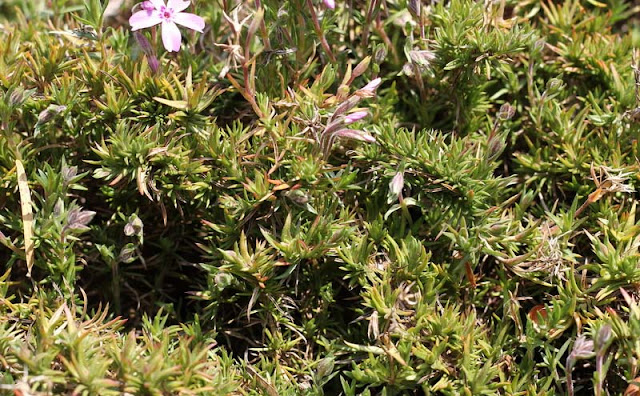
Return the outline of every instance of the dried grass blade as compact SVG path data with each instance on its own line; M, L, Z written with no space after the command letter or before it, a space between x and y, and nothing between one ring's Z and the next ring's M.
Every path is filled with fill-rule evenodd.
M272 385L270 381L269 381L259 374L257 370L247 363L246 368L247 372L255 377L257 383L261 386L268 396L279 396L277 389Z
M27 276L30 277L34 261L33 223L32 202L26 174L23 164L20 160L16 160L16 166L20 199L21 209L23 225L25 252L27 267Z

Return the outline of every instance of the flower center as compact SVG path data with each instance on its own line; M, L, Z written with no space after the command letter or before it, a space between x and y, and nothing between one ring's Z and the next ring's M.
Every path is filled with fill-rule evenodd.
M161 6L160 12L161 18L165 19L166 20L172 20L173 10L169 8L163 6L162 8Z

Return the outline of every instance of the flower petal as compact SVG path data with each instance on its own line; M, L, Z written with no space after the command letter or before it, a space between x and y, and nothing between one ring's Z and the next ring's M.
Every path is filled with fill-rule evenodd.
M173 15L173 20L174 22L193 30L195 30L202 33L205 26L204 19L194 14L180 12L182 13L177 13Z
M167 7L171 9L175 12L180 12L184 10L190 5L190 1L178 0L168 0Z
M162 0L147 0L150 1L157 10L160 10L161 8L161 7L165 6L165 2Z
M154 11L151 12L142 10L135 13L130 17L129 22L132 28L132 31L150 27L158 24L162 22L162 21L158 12Z
M163 21L162 26L162 39L165 49L170 52L176 52L180 50L181 38L181 34L176 24L172 22Z

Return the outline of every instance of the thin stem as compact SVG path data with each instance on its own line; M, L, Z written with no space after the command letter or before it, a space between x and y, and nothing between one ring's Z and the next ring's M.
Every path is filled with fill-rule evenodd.
M311 0L306 0L307 5L311 14L312 20L314 27L314 29L320 40L324 51L333 63L337 61L325 37L320 25L315 9Z
M264 47L266 51L270 51L271 50L271 46L266 27L264 19L263 18L260 24L260 31L263 39ZM255 0L255 6L258 11L261 7L261 1L259 0Z

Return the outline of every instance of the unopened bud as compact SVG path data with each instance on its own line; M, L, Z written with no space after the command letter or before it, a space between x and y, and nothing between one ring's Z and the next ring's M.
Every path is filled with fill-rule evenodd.
M497 115L498 119L503 120L508 120L512 118L515 114L515 108L513 107L508 103L504 103L500 108Z
M63 105L55 105L51 104L44 110L39 114L37 122L39 124L45 124L51 120L57 115L67 109L67 107Z
M404 176L403 172L397 172L389 184L390 193L396 196L396 197L400 195L403 189L404 185Z
M563 84L562 80L557 78L553 78L547 82L546 86L546 90L549 91L554 92L561 88Z
M380 64L386 59L387 53L387 49L385 45L384 44L380 44L376 46L376 49L374 53L374 61L376 64Z
M295 203L299 205L304 205L308 203L310 199L308 195L303 191L299 189L295 189L297 190L292 190L286 193L285 196Z
M607 346L612 337L612 327L608 324L601 327L598 331L595 338L595 345L599 354L604 348L605 350Z
M369 65L371 60L371 56L368 56L362 60L354 69L352 73L352 77L350 78L354 79L363 74L367 69Z
M344 119L344 124L347 125L358 121L364 118L368 115L368 111L364 110L362 111L357 111L353 113L347 115Z
M379 326L379 315L377 310L374 310L370 317L369 318L368 332L368 337L373 340L378 338L380 333Z
M355 107L361 99L358 95L354 95L338 106L331 118L333 120Z
M77 176L78 169L77 166L73 166L69 167L65 165L62 169L62 176L65 184L68 184L71 180Z
M408 3L408 8L411 14L418 18L420 17L421 13L421 1L419 0L409 0Z
M134 32L134 37L136 41L140 47L147 57L147 60L150 68L154 74L157 74L160 66L159 62L157 58L153 47L145 35L138 31Z
M9 104L12 106L19 106L24 103L25 100L30 96L33 91L25 91L22 87L18 86L13 90L9 96Z
M372 143L376 142L375 137L365 132L360 130L346 129L341 129L343 130L337 131L335 135L339 137L344 137L365 142Z
M349 86L342 84L338 87L337 91L337 95L336 96L343 99L348 96L349 92Z
M62 199L60 197L56 202L53 209L53 216L57 218L58 217L64 212L64 203Z
M546 46L546 42L544 39L540 39L536 41L533 46L533 51L536 52L541 52L544 48Z
M153 53L153 48L151 44L144 34L139 31L135 31L137 32L134 32L134 37L136 41L142 50L145 54L149 54Z
M325 378L333 372L335 359L331 356L328 356L321 360L318 364L316 374L319 379Z
M141 8L146 11L149 12L151 12L155 10L155 7L151 1L145 1L141 4Z
M435 54L431 51L427 50L412 50L408 52L410 58L413 63L424 68L429 67L431 63L435 58Z
M147 59L148 59L148 63L150 68L154 74L157 74L160 67L159 61L155 55L149 55Z
M124 246L121 250L118 259L119 261L125 263L129 263L133 262L136 258L135 254L136 252L136 247L134 244L130 243Z
M403 65L402 69L402 73L407 76L409 77L413 77L415 74L414 70L414 66L412 63L408 62L407 62Z
M496 135L491 138L488 143L488 160L491 161L495 160L505 149L506 145L502 138Z
M234 278L233 275L226 272L221 271L216 274L214 278L214 282L216 286L220 289L224 289L233 283Z
M381 78L378 77L367 84L362 88L356 92L357 95L363 97L371 97L375 96L375 92L377 88L378 88L382 81Z

